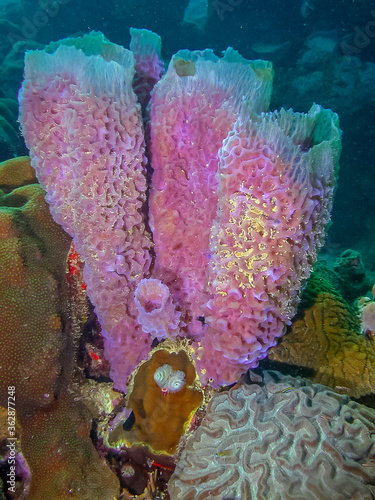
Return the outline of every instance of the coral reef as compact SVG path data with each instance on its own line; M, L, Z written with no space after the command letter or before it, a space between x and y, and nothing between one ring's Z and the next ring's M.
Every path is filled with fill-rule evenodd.
M127 396L127 407L133 410L135 418L135 423L131 431L116 432L109 438L112 442L122 440L129 443L145 443L155 452L162 452L168 454L174 454L181 437L187 429L194 414L203 401L203 396L198 383L195 369L191 359L185 350L176 345L171 344L170 351L165 349L166 345L162 344L164 348L157 348L150 356L149 360L140 365L133 377ZM172 371L175 375L180 372L185 376L181 385L181 377L175 377L175 387L170 387L164 390L166 380L162 379L163 375L172 376Z
M174 464L171 457L153 454L144 446L135 446L128 448L124 446L114 449L107 446L108 430L115 427L118 422L122 425L124 414L128 415L131 410L125 409L125 399L123 393L113 390L113 382L98 382L91 379L80 380L78 384L74 384L73 391L76 395L75 400L80 400L89 411L94 421L91 432L91 437L101 459L107 458L110 462L111 469L120 480L122 493L119 498L128 498L125 493L129 493L131 498L149 498L141 496L142 492L150 494L150 472L154 477L157 471L157 479L154 483L154 490L156 484L158 492L166 489L166 483L171 474Z
M309 105L309 92L313 89L314 93L319 97L319 101L328 106L334 106L342 112L347 111L355 116L357 110L365 107L368 100L373 99L374 91L368 84L375 76L375 64L371 62L366 62L354 57L342 57L334 39L327 34L317 33L306 41L306 46L301 49L292 81L287 82L287 77L280 84L279 92L284 92L292 101L297 101L302 108ZM327 78L331 81L331 86L326 85Z
M270 371L265 371L262 376L249 372L249 384L241 383L226 392L216 395L209 403L206 415L200 427L188 441L169 483L170 499L175 500L204 500L208 498L215 500L256 499L283 500L294 498L310 500L333 498L342 500L355 498L372 499L375 485L374 475L375 429L375 411L350 400L347 396L337 394L323 386Z
M360 256L350 251L302 292L328 227L340 151L340 133L336 115L315 105L306 116L288 111L268 113L273 74L271 62L249 62L229 48L220 59L211 51L181 51L173 57L165 76L159 36L146 30L131 30L130 52L109 42L99 33L50 44L46 49L38 43L99 25L115 40L125 40L128 23L159 27L169 44L162 52L169 59L178 46L213 47L217 54L230 43L247 56L268 57L277 62L280 86L272 109L293 105L294 109L308 111L313 100L346 116L346 173L340 178L339 211L332 244L354 237L362 228L367 240L369 265L374 266L369 203L358 203L358 196L371 201L374 174L368 166L372 160L369 124L373 113L375 65L365 59L373 57L371 0L332 5L307 0L283 16L284 6L276 2L273 9L240 0L164 0L157 9L148 2L99 2L93 10L89 2L5 0L0 8L11 19L0 20L0 160L27 153L19 133L14 100L22 78L24 52L28 49L20 118L33 161L55 217L74 239L64 276L64 256L70 238L51 222L41 190L23 158L0 171L0 339L0 403L5 402L5 385L16 381L18 410L24 433L25 452L33 473L32 498L76 497L105 498L155 496L155 478L145 479L154 466L171 474L172 456L161 455L145 460L153 452L173 454L182 435L179 452L204 411L203 405L194 416L202 383L212 395L220 385L236 382L241 374L267 356L309 368L315 381L323 381L346 395L360 396L374 391L374 302L354 302L368 287ZM271 459L296 459L296 466L287 473L291 483L295 474L305 485L323 473L323 482L341 480L344 459L350 464L339 493L333 488L332 498L348 495L366 497L367 476L375 476L373 460L357 455L360 487L346 488L345 480L356 482L346 445L335 447L335 422L342 418L322 413L317 422L328 427L321 451L336 457L314 470L305 454L314 431L300 449L284 440ZM220 447L212 461L221 461L214 483L244 471L230 462L239 456ZM109 450L102 438L115 415L131 446ZM373 454L373 432L348 419L349 437L371 443L367 451ZM85 391L70 384L73 374L95 378ZM358 31L367 9L371 16L363 43L358 49ZM111 375L117 388L128 392L128 409L122 393L115 409L116 393L108 382ZM291 420L276 403L273 407L274 423ZM271 455L273 443L268 433L257 447ZM280 476L263 496L270 499L286 476ZM171 342L177 345L184 338L184 348L161 356ZM294 381L281 390L282 398L292 398ZM123 490L104 464L107 456ZM335 34L313 33L313 29L332 29L336 25ZM246 499L253 487L250 483L238 494ZM354 36L353 56L347 53L347 41ZM265 466L261 479L276 477ZM293 430L298 441L304 423ZM243 405L251 404L252 394L243 398ZM291 496L302 494L297 484Z

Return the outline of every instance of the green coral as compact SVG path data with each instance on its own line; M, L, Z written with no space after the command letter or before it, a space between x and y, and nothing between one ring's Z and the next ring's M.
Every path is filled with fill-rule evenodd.
M350 249L344 251L336 260L332 268L323 260L316 263L314 267L313 272L307 282L302 294L297 313L298 316L314 304L319 294L326 293L344 300L348 305L348 307L352 307L356 299L367 294L371 288L371 283L367 275L359 252Z

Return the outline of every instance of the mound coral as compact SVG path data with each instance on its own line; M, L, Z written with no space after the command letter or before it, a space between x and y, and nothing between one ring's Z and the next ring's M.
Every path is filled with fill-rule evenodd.
M350 400L347 396L337 394L323 386L266 370L262 376L249 372L249 385L243 383L213 397L208 406L206 415L200 427L189 439L168 485L171 500L219 500L256 499L283 500L295 498L310 500L333 498L342 500L355 498L372 499L374 489L375 411Z
M289 333L285 335L279 345L270 350L268 357L272 360L301 366L313 369L312 380L332 387L355 397L368 394L375 391L375 342L366 336L361 334L360 322L354 311L340 298L323 292L318 297L314 305L310 308L304 311L303 317L295 320Z
M172 59L166 73L154 87L149 105L150 135L146 134L153 172L150 187L149 218L145 217L147 183L141 110L131 85L137 67L138 76L145 72L145 86L138 86L140 96L156 82L163 71L160 55L159 38L137 31L132 33L136 64L132 53L107 41L100 33L50 44L44 51L28 52L25 62L25 79L20 94L20 122L38 178L45 189L53 216L73 238L75 247L85 262L83 277L105 336L105 355L111 364L111 373L116 387L125 391L129 374L148 355L153 338L186 336L193 340L200 381L205 384L211 379L214 386L235 382L247 368L256 366L281 335L294 314L302 282L307 278L323 240L325 226L329 219L341 145L337 115L316 105L306 115L285 111L266 113L271 97L273 71L270 63L263 61L247 61L231 48L219 59L209 50L198 52L180 51ZM169 297L162 328L158 314L145 315L137 309L136 289L143 280L150 278L169 288ZM151 266L152 244L146 223L153 232L155 259Z
M59 398L55 399L49 406L47 411L36 411L22 421L22 449L32 473L32 477L29 500L67 500L73 498L79 500L111 500L120 493L119 481L102 459L98 455L90 438L91 426L91 415L80 401L74 401L72 397L63 392Z
M61 355L69 346L62 329L62 314L64 305L61 300L60 288L65 276L65 259L70 246L70 237L52 220L48 206L44 200L45 191L38 185L28 157L19 157L0 164L0 321L1 339L0 404L7 407L7 386L16 386L18 394L16 407L19 412L25 412L31 408L49 405L54 393L58 393L61 382L63 363L69 370L69 352L66 360Z
M66 257L72 240L51 218L43 189L38 185L28 157L11 159L0 165L0 332L1 341L0 364L0 405L8 407L9 401L13 401L18 420L22 428L21 444L23 453L31 470L30 500L47 500L75 498L80 499L91 498L112 500L119 490L118 480L97 455L89 436L91 428L91 417L80 402L73 401L73 396L68 394L68 386L72 373L74 357L72 338L63 326L66 322L64 312ZM13 400L9 399L8 387L13 387Z

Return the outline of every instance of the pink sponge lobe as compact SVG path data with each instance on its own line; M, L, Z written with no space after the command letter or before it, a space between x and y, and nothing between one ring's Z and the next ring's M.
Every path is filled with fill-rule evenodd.
M295 313L300 289L317 257L317 250L323 244L325 226L329 220L341 143L337 115L314 104L307 116L283 110L258 116L242 113L233 130L228 135L219 153L218 186L218 207L210 238L211 259L209 265L209 291L211 296L206 305L205 319L208 329L198 349L197 361L205 382L211 377L216 385L235 382L245 369L254 368L281 335ZM312 146L306 150L302 146L308 142Z
M134 58L131 52L106 41L103 35L94 33L81 38L69 39L52 44L44 50L27 53L25 63L25 79L20 94L20 121L32 162L40 182L46 191L52 215L74 239L75 246L85 262L83 277L87 285L88 294L95 307L105 339L106 356L111 360L111 368L116 387L125 389L127 377L137 363L147 355L151 340L138 324L136 308L134 304L134 289L148 271L151 259L149 253L151 239L145 228L142 210L146 197L144 142L141 114L132 86L134 71ZM128 353L136 338L139 343L135 356Z
M154 169L150 199L150 224L154 237L156 257L154 276L168 285L173 299L184 312L183 319L187 326L187 333L199 339L203 332L199 318L208 299L207 290L210 229L216 213L218 198L217 187L218 150L237 119L244 99L251 99L255 110L267 109L271 94L273 73L271 65L263 61L249 62L232 49L228 49L221 60L209 50L201 52L180 51L172 58L165 76L155 87L151 99L151 147L152 165Z

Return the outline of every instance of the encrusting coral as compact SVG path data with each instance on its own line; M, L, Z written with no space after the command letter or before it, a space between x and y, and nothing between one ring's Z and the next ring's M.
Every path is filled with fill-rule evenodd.
M64 327L66 258L72 240L51 217L43 189L38 185L28 157L12 159L0 164L0 335L1 339L0 362L0 405L9 406L9 388L13 388L14 406L22 430L21 447L31 471L31 480L29 500L82 499L112 500L119 490L119 481L98 456L90 439L91 417L80 401L75 401L67 390L72 376L74 356L73 341Z
M170 454L175 452L180 439L187 429L196 411L203 401L203 395L200 389L195 368L191 359L184 349L172 344L167 351L164 343L163 348L157 349L151 353L149 360L140 365L129 386L127 397L127 407L133 410L135 418L135 423L132 430L127 432L114 432L114 436L110 440L120 440L129 443L145 443L155 452ZM166 380L162 380L164 374L171 382L171 376L182 373L184 377L176 376L174 387L165 384Z
M284 376L277 372L265 371L261 377L250 370L248 384L243 382L213 397L208 406L206 415L201 425L189 439L168 485L171 500L211 500L258 499L277 500L304 499L308 500L327 499L347 500L357 498L372 500L375 483L375 411L308 380Z
M47 411L38 411L31 413L29 417L23 421L22 450L31 469L32 477L29 499L34 500L66 500L70 499L85 500L112 500L119 492L119 481L98 455L90 438L91 424L91 415L80 401L76 401L66 393L62 393L49 406Z

